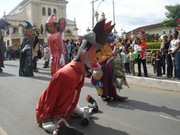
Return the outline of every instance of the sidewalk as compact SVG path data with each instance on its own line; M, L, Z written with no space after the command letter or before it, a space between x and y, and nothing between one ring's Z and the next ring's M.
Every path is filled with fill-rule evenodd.
M137 74L137 64L135 64L135 66L136 76L131 75L127 75L127 80L130 85L133 84L133 85L137 85L145 87L149 87L153 89L153 90L160 89L174 91L180 92L180 80L176 80L172 78L168 78L167 79L166 74L161 77L157 77L156 74L153 73L153 68L151 64L149 62L147 65L148 77L144 77L143 75L144 73L142 68L141 73L142 71L142 77L138 77ZM50 71L50 68L43 68L44 64L44 60L42 59L40 59L39 61L38 59L37 66L40 70L41 69ZM6 64L11 62L12 61L6 60ZM17 62L19 62L18 58L16 61Z
M153 68L151 64L149 63L147 63L147 65L148 77L143 77L143 69L141 70L142 74L142 77L135 76L131 75L127 75L127 80L129 84L138 85L140 86L153 88L153 90L158 89L168 90L173 91L179 91L180 93L180 80L176 80L172 78L168 78L167 79L166 74L162 75L162 77L157 77L156 74L153 73ZM40 59L39 61L38 59L38 66L36 67L40 68L43 68L44 60ZM135 69L137 75L137 64L135 64ZM46 70L50 70L49 68L45 68L47 69L43 69Z
M147 63L147 65L148 77L144 77L143 75L144 71L143 73L143 67L141 71L142 73L142 77L138 77L137 75L135 76L131 75L127 75L127 80L129 84L139 85L140 86L149 87L155 89L162 89L166 90L179 91L180 93L180 80L176 80L173 78L167 78L165 73L164 75L163 73L162 77L156 76L157 75L153 73L153 68L151 64L149 63ZM137 65L136 63L135 67L136 75L137 73Z

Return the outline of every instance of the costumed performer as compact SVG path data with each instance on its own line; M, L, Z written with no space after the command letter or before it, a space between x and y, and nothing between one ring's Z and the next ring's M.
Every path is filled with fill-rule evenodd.
M4 54L6 50L5 44L3 40L3 36L1 32L0 33L0 73L4 72L3 71L2 67L3 69L4 67L4 62L5 58Z
M21 45L20 46L20 55L19 59L20 61L19 72L19 76L34 76L33 71L33 44L34 40L33 33L33 28L31 24L27 21L24 22L27 24L24 29L24 37Z
M111 100L118 101L124 101L129 97L124 97L117 94L117 92L116 88L121 89L122 89L122 84L124 84L128 86L125 76L125 71L123 62L121 57L119 56L113 56L113 54L110 43L113 43L116 37L112 34L111 33L108 37L107 41L104 48L97 52L96 56L101 67L102 71L101 70L97 71L93 71L93 73L91 79L91 83L95 86L99 96L101 96L101 98L107 100L107 101ZM118 79L118 78L122 80L120 82ZM98 77L99 75L99 79Z
M51 75L53 76L58 70L58 69L62 68L65 64L65 61L63 48L62 33L60 31L58 26L58 22L55 16L55 14L52 14L48 19L46 23L46 31L49 33L48 38L49 53L50 57L49 56L50 61L49 59L49 63L51 66Z
M34 72L38 72L37 65L37 61L39 57L40 59L39 52L39 39L38 38L39 34L37 30L38 29L33 29L34 36L33 49L33 70Z
M84 134L77 130L72 130L68 125L66 120L69 120L72 112L81 117L84 113L85 109L81 108L78 104L78 101L80 96L81 88L83 87L85 78L89 71L97 62L95 59L95 55L97 50L104 47L103 45L107 39L107 37L112 30L115 25L106 24L104 20L100 20L102 21L98 22L91 32L85 35L83 42L80 47L76 56L73 60L62 68L61 68L55 73L46 89L42 94L37 105L36 110L36 116L37 122L41 125L44 130L51 132L54 130L55 126L54 119L60 119L57 134L75 135L79 135ZM89 95L86 100L94 106L92 111L97 111L97 104L94 99ZM92 112L87 112L90 113Z

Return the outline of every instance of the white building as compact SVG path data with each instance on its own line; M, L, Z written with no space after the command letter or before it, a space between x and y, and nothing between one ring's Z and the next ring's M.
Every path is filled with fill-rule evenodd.
M35 27L40 31L40 26L43 25L43 33L39 35L39 37L41 44L47 42L47 34L45 31L45 25L46 21L48 18L52 13L56 13L56 18L65 18L67 22L67 25L65 30L63 33L63 39L77 39L78 37L78 30L76 27L76 20L72 21L67 19L66 16L66 7L68 3L66 0L23 0L20 4L15 7L11 12L6 15L3 16L3 19L11 24L11 25L4 29L4 40L6 44L6 46L12 46L12 45L18 48L22 41L23 34L22 29L22 25L25 25L24 20L28 21Z

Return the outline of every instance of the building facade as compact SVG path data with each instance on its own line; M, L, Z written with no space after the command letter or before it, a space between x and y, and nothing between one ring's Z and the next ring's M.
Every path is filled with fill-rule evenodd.
M165 34L168 35L172 34L174 30L171 28L165 26L161 23L157 23L157 24L148 25L137 28L126 33L123 34L126 34L126 37L131 38L135 35L138 35L141 30L144 30L145 32L145 33L157 35L161 36Z
M78 30L76 26L76 21L67 19L66 14L66 7L68 3L66 0L23 0L20 4L15 7L11 12L6 15L3 16L3 19L9 23L11 24L3 30L4 36L4 40L6 44L7 48L9 46L19 47L20 43L22 42L23 34L23 25L25 25L24 20L28 21L32 24L34 28L38 29L39 33L40 33L39 37L41 45L42 44L46 42L47 42L47 37L48 33L46 33L45 28L45 24L47 20L52 13L55 13L57 19L64 18L66 19L67 23L65 30L62 35L64 40L69 39L77 39L78 37Z

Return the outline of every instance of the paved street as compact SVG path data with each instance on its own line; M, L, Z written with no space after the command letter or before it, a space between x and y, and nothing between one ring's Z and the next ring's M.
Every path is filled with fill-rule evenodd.
M84 132L88 135L179 135L180 131L179 125L180 125L180 91L169 91L162 89L151 88L130 84L130 88L125 87L119 94L124 96L128 96L130 98L125 102L106 102L102 100L98 97L96 92L94 88L91 84L89 79L87 77L81 94L79 105L84 106L88 105L85 99L86 95L90 94L96 99L99 106L100 111L92 116L90 120L90 124L86 127L80 126L80 119L76 118L70 120L70 124L76 127ZM47 133L39 127L36 122L35 115L35 109L40 95L44 90L47 86L51 78L49 69L43 69L43 60L38 61L39 72L35 73L33 77L19 77L18 74L19 63L17 59L16 61L5 61L5 65L4 72L0 74L0 135L46 135Z

